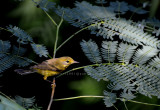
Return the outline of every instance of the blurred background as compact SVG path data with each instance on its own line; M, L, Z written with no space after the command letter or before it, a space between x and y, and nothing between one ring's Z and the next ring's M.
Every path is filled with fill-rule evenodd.
M11 24L19 27L24 30L33 37L34 41L39 44L44 44L47 48L51 56L53 55L53 50L55 38L56 27L52 24L50 20L46 15L41 9L36 7L31 0L25 0L21 2L20 0L1 0L0 3L0 27L5 27ZM34 74L23 76L17 75L13 70L19 68L15 66L15 67L9 69L3 73L3 77L1 77L0 82L1 86L0 90L7 95L13 98L15 95L19 95L23 97L30 97L35 96L37 105L42 107L44 110L47 108L50 98L51 90L51 86L49 82L43 80L42 76L38 74ZM56 79L56 89L54 99L62 98L75 96L86 95L91 95L102 96L105 89L107 89L106 82L101 81L99 82L91 78L82 70L78 70L67 74L63 76ZM75 60L80 62L80 64L76 64L69 67L67 70L77 67L86 65L90 64L89 62L81 50L79 43L84 39L89 39L90 37L86 36L91 32L87 31L83 31L83 32L77 35L61 48L57 53L56 57L66 56L70 56ZM80 99L61 101L53 102L52 108L55 110L79 110L83 109L84 110L92 109L107 110L111 110L115 108L107 108L105 107L103 99L93 98L83 98L85 99ZM123 0L135 6L141 6L145 3L148 3L147 9L150 12L144 17L153 17L160 18L159 11L160 13L160 0L132 0L134 1L127 0ZM74 33L80 29L72 26L65 21L64 21L60 29L60 32L58 44L59 46L66 39ZM150 106L132 103L130 102L126 102L127 106L130 110L136 110L140 109L147 110L160 110L160 109L154 106ZM74 7L75 0L51 0L62 6L67 7ZM134 100L138 100L143 102L154 103L160 104L160 101L155 98L150 99L144 96L140 95ZM28 51L26 56L39 63L48 58L40 58L35 55L32 51ZM5 40L10 40L10 33L1 30L0 35L0 39ZM60 21L60 17L53 13L49 13L57 23ZM121 109L119 110L124 110L124 104L119 101L116 103L116 107ZM140 20L143 18L137 16L132 18L136 20ZM88 0L89 2L94 4L95 0ZM48 79L52 81L52 77ZM109 1L116 1L114 0L106 0ZM77 1L83 1L79 0Z

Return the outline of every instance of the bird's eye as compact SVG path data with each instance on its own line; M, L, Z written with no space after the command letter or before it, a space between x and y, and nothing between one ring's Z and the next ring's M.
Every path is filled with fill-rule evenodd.
M66 62L69 63L68 59Z

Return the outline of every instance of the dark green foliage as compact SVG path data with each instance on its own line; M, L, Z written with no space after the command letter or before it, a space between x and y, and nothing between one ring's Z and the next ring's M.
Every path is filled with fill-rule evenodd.
M116 101L116 94L114 93L109 92L105 91L104 90L105 99L104 97L104 102L107 107L109 107L113 106L113 105Z
M106 19L105 22L98 22L93 25L90 27L91 33L92 34L96 34L96 36L103 36L104 39L109 39L113 40L115 35L118 35L121 40L137 45L143 45L143 44L151 46L156 48L160 48L160 41L158 41L158 39L147 33L139 29L137 25L131 21L128 21L124 19L120 19L118 18L116 19Z
M0 99L0 110L42 110L42 108L37 106L35 103L35 99L34 97L28 98L23 98L19 96L15 96L15 99L12 99L6 96L2 93L1 92Z
M18 37L18 38L17 42L21 44L29 44L27 43L31 44L32 47L35 53L39 55L40 57L44 56L47 57L48 52L45 46L38 44L36 44L34 43L32 38L23 30L15 26L10 25L8 28L8 29L14 36Z
M19 67L23 67L27 66L31 63L33 63L33 61L25 57L23 57L25 53L27 50L27 48L24 48L21 46L29 44L32 46L34 52L40 56L41 57L43 56L48 57L47 54L48 56L48 51L45 46L39 44L35 44L33 41L33 40L26 32L19 28L15 26L10 25L8 28L8 29L13 35L17 37L17 40L19 47L18 47L14 45L11 46L11 43L8 41L4 41L0 40L0 73L9 68L13 66L14 65L18 65Z
M141 27L145 27L146 24L143 25L139 23L133 22L129 20L118 18L116 18L117 13L117 9L115 9L115 6L118 7L120 13L126 13L126 11L134 11L137 9L135 7L131 5L127 5L127 3L125 2L111 2L109 7L94 6L85 1L81 2L75 2L76 8L71 9L69 8L64 8L59 6L53 10L60 16L64 13L65 13L63 17L66 20L74 26L82 28L88 26L88 29L91 30L91 34L96 34L96 36L103 36L104 39L109 39L114 40L114 36L117 35L118 35L121 40L137 45L141 45L145 44L150 46L160 48L160 41L156 40L158 39L149 34L143 31L144 28L141 30L139 26L141 25ZM144 14L148 11L141 10L138 9L136 12L140 14ZM156 34L159 35L159 31L155 31ZM42 0L43 3L44 0Z
M54 9L55 7L55 3L51 2L50 2L47 0L41 0L38 2L35 1L35 0L31 0L36 4L37 7L43 9L41 10L48 11L50 9Z
M4 41L0 40L0 58L3 58L6 54L5 53L9 52L9 50L11 46L9 41Z
M93 41L91 40L87 42L83 40L83 42L81 42L81 46L83 49L83 51L87 54L85 54L89 59L92 63L101 63L102 61L99 51L97 44Z
M133 94L129 93L123 93L123 91L120 95L120 96L122 99L123 102L123 99L127 99L130 100L135 98L135 96Z
M25 49L23 48L19 48L21 47L17 48L18 47L14 46L11 48L11 45L9 41L4 41L0 40L0 73L7 69L11 67L15 64L19 66L28 66L31 62L32 64L32 61L25 57L21 57L24 55L25 51Z
M111 42L103 41L102 46L104 48L101 48L102 54L103 57L105 61L110 62L114 62L116 54L118 42L117 41Z
M9 98L2 95L0 95L0 110L27 110L16 103L16 102L11 99L9 99Z
M25 32L23 32L25 31L15 26L10 25L6 28L15 36L18 37L17 42L23 44L28 44L29 42L33 42L33 39Z
M35 53L39 55L39 57L46 56L44 57L48 57L47 54L48 56L48 51L45 46L38 44L31 44L32 47Z
M28 98L24 98L20 96L15 96L15 101L20 105L27 109L33 106L35 102L35 98L34 97Z
M98 4L106 4L108 2L104 0L96 0L95 2Z
M47 0L40 0L40 2L36 2L32 0L36 5L39 9L40 8L45 11L49 11L50 10L54 11L57 15L61 16L64 14L63 18L67 21L72 25L79 28L91 30L91 34L102 37L106 40L102 42L102 47L98 46L96 42L91 39L88 41L83 40L80 44L85 55L91 63L95 64L88 66L84 69L87 74L98 81L102 80L109 81L109 84L107 85L108 91L104 91L104 101L106 106L109 107L113 106L117 99L121 99L121 101L130 100L135 98L138 92L139 93L146 96L152 98L152 96L157 96L155 97L160 98L160 74L159 70L160 64L160 59L158 55L160 51L160 40L154 36L159 36L160 34L159 23L154 24L149 21L151 20L144 20L141 22L135 22L122 18L116 16L124 15L129 11L138 14L145 14L149 12L143 9L139 9L125 2L110 2L108 7L95 6L85 1L75 3L75 8L66 8L59 6L56 7L54 3ZM41 57L43 56L47 57L48 52L45 46L39 44L35 44L32 39L27 33L15 26L14 27L10 25L8 29L12 34L18 38L17 41L20 47L11 46L10 42L6 41L1 41L0 46L0 72L2 72L15 64L19 66L28 66L32 61L23 56L26 50L20 46L30 44L32 47L35 53ZM15 98L18 99L18 103L28 108L33 105L35 99L26 99L19 96ZM152 34L148 33L145 29L149 25L152 29ZM97 0L96 3L103 4L108 3L104 0ZM158 22L160 21L154 19Z
M137 48L137 46L132 45L124 43L120 43L118 47L117 42L118 41L110 42L112 41L103 41L101 51L102 49L102 55L106 62L95 66L99 66L97 67L87 67L84 69L87 73L89 75L94 78L98 81L102 80L106 81L107 78L111 83L108 85L108 89L115 90L113 91L123 90L123 91L120 95L121 98L124 98L128 100L132 99L136 97L133 93L140 93L151 98L152 96L156 96L160 99L160 76L159 69L155 69L152 65L159 65L158 60L157 59L155 63L155 58L158 59L160 58L156 56L158 54L159 50L155 48L153 48L149 46L145 46L144 45L142 49ZM91 57L87 55L92 55L88 53L91 51L84 51L88 49L87 43L88 45L88 43L96 45L93 41L89 40L88 42L83 40L81 43L81 45L84 52L90 61ZM105 101L107 107L112 105L111 102L107 101L108 97L107 100L105 97ZM113 96L111 95L107 96L111 99L113 98L109 96ZM152 59L153 59L149 64L147 63ZM98 50L96 54L99 54ZM112 42L112 46L111 45Z
M149 97L156 96L160 99L160 76L159 69L160 65L159 63L160 59L158 55L160 46L160 41L153 35L159 36L160 31L159 30L159 25L155 24L149 23L149 20L144 20L141 22L135 22L122 18L118 18L115 16L124 15L127 11L133 12L137 14L145 14L149 12L139 8L139 9L125 2L110 2L108 7L95 6L85 1L81 2L75 2L75 8L65 8L59 6L53 10L60 16L64 13L63 18L67 21L72 25L76 27L82 28L86 28L91 31L91 34L95 34L96 36L100 36L107 40L102 42L102 47L98 49L98 45L92 40L86 41L83 40L80 44L84 53L92 63L96 63L91 66L89 66L84 69L87 73L89 75L94 78L98 81L102 80L106 81L110 81L107 87L115 93L108 92L104 92L105 97L104 99L107 107L113 106L116 101L118 95L122 100L125 99L130 100L136 97L135 93L139 93ZM153 30L153 34L149 34L145 29L150 25ZM96 3L102 4L108 3L104 0L97 0ZM119 96L117 93L120 89L121 93ZM116 42L115 39L117 40L117 37L120 39ZM106 63L102 63L104 59ZM107 41L111 39L113 41Z

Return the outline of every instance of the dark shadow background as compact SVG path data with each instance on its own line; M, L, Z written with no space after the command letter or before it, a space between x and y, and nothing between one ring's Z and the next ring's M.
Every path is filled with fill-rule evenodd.
M4 27L4 28L10 24L17 26L24 30L31 35L36 43L43 44L46 46L51 56L52 55L54 46L55 36L55 32L56 28L42 10L34 6L31 0L26 0L23 2L12 0L0 0L0 27ZM0 78L0 83L2 87L0 89L5 94L14 98L15 95L19 95L23 97L30 97L35 96L37 105L42 107L46 110L50 99L51 90L51 86L49 82L44 81L42 76L38 74L32 74L24 76L20 76L13 71L19 67L14 66L3 73L3 77ZM107 89L106 83L102 81L98 82L90 77L82 70L78 70L68 74L56 79L56 89L54 99L62 98L83 95L103 95L103 90ZM57 52L57 57L66 56L70 56L75 60L80 62L80 64L76 64L69 67L67 70L69 70L73 68L90 64L86 57L84 55L79 44L83 39L87 40L91 38L100 42L104 39L93 36L95 35L90 35L90 31L83 31L72 39ZM87 110L93 109L106 110L114 110L114 107L106 108L102 99L92 98L87 98L85 99L79 99L53 102L52 109L57 110L82 110L80 109ZM80 29L74 27L70 25L64 21L60 29L60 33L58 45L59 45L72 34ZM153 106L146 106L134 103L126 102L127 106L128 106L129 110L136 110L140 109L147 110L156 110L160 109ZM47 59L48 58L40 58L34 54L30 47L28 47L28 51L25 55L39 63ZM69 7L74 7L75 0L56 0L56 2L62 6ZM132 18L136 21L140 20L144 17L154 16L159 17L159 6L155 11L142 17L143 16L136 16ZM156 98L150 99L141 95L134 100L139 100L144 102L153 103L160 103ZM5 40L11 40L11 34L2 30L1 29L0 35L0 39ZM135 6L150 0L124 0ZM116 106L121 110L125 110L123 102L117 101ZM59 17L53 13L50 13L57 23L60 21L60 17ZM150 6L152 7L147 9L155 10L151 8L156 6ZM94 3L94 0L90 0L89 2ZM130 12L126 18L131 15ZM52 80L53 76L48 79ZM111 0L109 1L115 1Z

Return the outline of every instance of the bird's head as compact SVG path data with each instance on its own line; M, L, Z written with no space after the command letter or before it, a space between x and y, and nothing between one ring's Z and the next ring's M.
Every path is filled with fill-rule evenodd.
M55 58L51 60L48 60L48 62L51 66L52 65L61 70L65 70L66 68L72 64L76 63L80 63L78 62L73 60L71 57L65 56L66 57Z
M59 60L59 62L65 67L67 67L72 64L76 63L80 63L76 61L75 61L70 57L61 57L57 59Z

